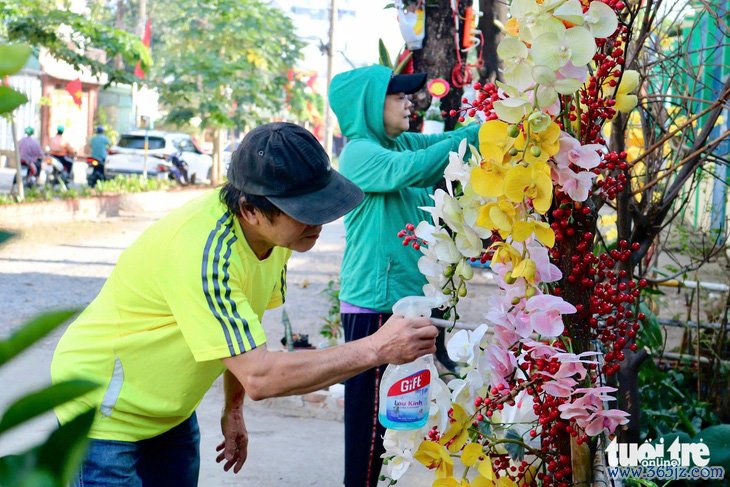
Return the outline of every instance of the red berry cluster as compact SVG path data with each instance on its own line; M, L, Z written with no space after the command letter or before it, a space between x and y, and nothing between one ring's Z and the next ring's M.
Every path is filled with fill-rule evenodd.
M596 185L599 189L604 197L610 200L615 199L616 195L626 188L628 180L627 174L630 164L625 160L627 156L625 151L618 153L612 151L605 155L602 163L593 170L597 175L602 171L606 172L604 179L596 181Z
M477 93L475 100L469 100L466 97L462 98L463 107L459 110L451 109L449 115L453 117L459 115L458 121L463 123L465 120L465 115L472 117L476 116L477 112L483 112L487 120L494 120L498 118L493 109L493 102L500 100L497 86L493 83L487 83L483 85L479 82L472 84Z
M400 230L397 235L402 241L403 246L410 246L416 250L420 250L421 246L425 244L424 240L418 238L415 234L415 227L412 223L407 223L404 229Z
M602 94L604 85L615 88L618 80L621 76L625 60L623 47L626 43L628 38L628 27L620 23L615 33L607 39L596 39L598 50L593 59L596 66L592 76L580 91L580 141L584 144L597 143L606 144L601 135L601 129L604 122L611 119L616 115L615 100ZM574 121L578 119L578 109L574 103L570 105L569 120Z

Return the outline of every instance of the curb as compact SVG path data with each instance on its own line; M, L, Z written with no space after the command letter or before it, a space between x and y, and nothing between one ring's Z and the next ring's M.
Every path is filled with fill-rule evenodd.
M90 221L119 216L124 213L143 213L151 211L168 211L178 207L186 202L203 194L212 189L207 187L202 189L190 189L170 191L155 191L136 193L114 194L91 197L17 204L0 206L0 227L9 228L21 228L39 224L55 224L79 221Z

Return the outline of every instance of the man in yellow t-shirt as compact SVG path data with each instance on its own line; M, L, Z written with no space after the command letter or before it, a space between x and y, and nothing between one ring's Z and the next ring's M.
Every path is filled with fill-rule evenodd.
M58 407L55 412L62 425L92 407L98 412L90 433L90 449L75 482L81 486L196 486L199 478L199 433L194 410L216 378L224 372L225 403L221 423L223 436L217 460L238 473L246 458L248 438L242 411L244 394L256 399L315 391L383 363L404 363L435 350L436 328L426 319L392 318L379 332L367 338L330 349L289 353L268 352L261 322L264 311L284 303L286 287L286 263L292 250L303 252L312 249L324 224L339 218L361 202L362 191L331 168L326 154L311 133L291 123L272 123L251 130L232 157L227 185L174 211L148 229L123 254L98 296L67 329L55 351L51 368L54 383L77 377L101 383L99 390Z

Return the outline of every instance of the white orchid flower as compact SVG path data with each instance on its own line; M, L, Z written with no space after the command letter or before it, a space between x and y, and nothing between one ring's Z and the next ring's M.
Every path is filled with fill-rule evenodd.
M475 258L480 256L483 248L482 241L478 233L473 229L465 225L463 225L460 231L455 236L455 243L458 250L464 257Z
M398 480L406 473L414 459L413 454L417 449L423 438L423 429L411 430L400 430L386 429L383 440L383 444L385 451L381 457L389 459L388 463L384 466L389 477L394 480Z
M532 64L529 59L529 50L525 43L518 39L513 37L506 37L499 43L497 51L499 58L503 60L504 67L503 72L505 81L519 90L524 91L531 87L534 83L531 73Z
M591 61L596 51L596 45L593 35L586 29L582 27L573 27L543 34L537 38L532 46L532 56L536 65L543 65L553 70L558 70L569 62L576 66L584 66Z
M459 330L451 337L446 346L448 357L455 362L459 362L469 364L473 364L480 350L480 344L488 328L487 324L481 324L474 331L464 330Z

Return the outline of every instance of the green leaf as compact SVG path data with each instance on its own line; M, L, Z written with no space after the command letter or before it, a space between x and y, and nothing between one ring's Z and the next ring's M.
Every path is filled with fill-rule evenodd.
M5 486L16 485L22 481L25 477L32 477L37 461L37 447L34 447L24 453L9 455L0 458L0 485Z
M645 314L646 318L641 323L641 330L638 336L637 342L639 346L648 346L653 351L660 351L663 345L663 336L662 331L656 316L648 307L645 303L641 302L639 306L641 312Z
M60 325L64 323L78 311L76 310L62 310L43 314L26 323L18 329L7 339L0 342L0 365L4 364L37 341L45 336Z
M380 64L389 68L392 68L392 65L388 51L381 37L378 41L379 57L379 64Z
M710 466L723 466L727 472L730 468L730 424L721 424L706 428L693 438L694 443L702 439L709 448L710 452Z
M412 52L409 52L405 58L400 62L394 70L394 74L400 74L404 68L413 56Z
M504 443L503 445L505 449L508 453L511 459L518 461L522 461L524 457L525 453L525 449L523 445L519 445L514 443ZM514 429L510 428L505 434L505 438L513 440L524 441L523 439Z
M17 400L10 406L9 406L0 420L0 434L20 424L44 413L75 398L83 395L97 388L99 386L92 382L81 380L72 380L50 386L36 392L27 395Z
M85 456L88 444L87 434L91 427L95 416L95 410L91 409L81 414L69 422L61 426L49 436L47 440L40 448L38 452L38 467L47 469L62 481L61 485L66 485L78 469Z
M16 73L22 69L32 52L31 47L26 44L4 45L0 44L0 77L8 76Z
M27 102L28 100L26 96L7 86L0 86L0 114L7 113L12 111L19 106Z
M9 232L4 231L0 231L0 245L14 236L14 234Z

